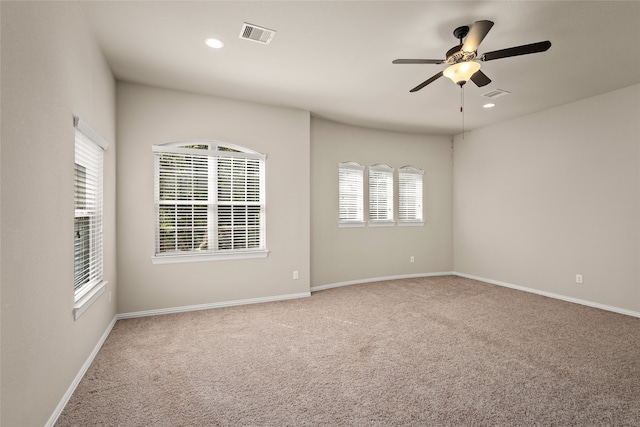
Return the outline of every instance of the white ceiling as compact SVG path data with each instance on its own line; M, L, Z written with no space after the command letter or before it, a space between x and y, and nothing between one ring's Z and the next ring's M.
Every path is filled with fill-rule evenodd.
M450 135L461 133L462 123L460 88L444 77L413 94L409 90L446 67L442 65L392 65L391 61L398 58L425 58L444 59L447 50L457 44L452 29L484 18L496 23L478 49L479 53L550 39L552 46L547 52L480 63L483 71L494 81L481 89L470 82L464 88L464 126L468 130L640 83L640 1L613 2L609 1L301 1L175 1L161 2L79 1L117 79L273 105L305 109L317 116L346 123L384 129ZM270 46L238 38L244 21L278 31ZM496 100L493 110L480 107L488 101L482 95L497 88L512 92ZM225 48L213 51L202 41L209 36L224 40Z

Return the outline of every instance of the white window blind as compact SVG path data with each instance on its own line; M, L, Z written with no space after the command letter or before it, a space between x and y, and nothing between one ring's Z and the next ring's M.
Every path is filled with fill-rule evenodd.
M394 169L387 165L375 165L369 167L369 219L370 223L381 223L392 224L394 220L394 207L393 200L394 196L393 185L393 179Z
M399 184L399 225L423 225L423 179L424 171L418 168L410 166L406 166L398 170Z
M208 189L209 181L209 159L205 151L204 155L181 154L175 153L163 153L156 157L159 177L156 188L156 195L158 214L158 225L157 252L161 253L199 249L208 249L208 225L209 193Z
M74 287L75 301L77 302L98 285L103 283L103 152L108 145L79 119L74 117L75 134L74 197Z
M154 146L156 171L155 190L156 216L156 257L166 257L202 255L244 254L266 251L265 234L264 166L266 156L244 148L215 142L200 142L196 143L176 143Z
M238 250L260 248L263 237L262 218L263 214L262 191L262 167L261 160L232 157L219 157L218 165L218 250Z
M354 162L346 162L338 164L339 200L339 226L364 226L364 215L363 202L364 198L363 194L364 188L364 166Z

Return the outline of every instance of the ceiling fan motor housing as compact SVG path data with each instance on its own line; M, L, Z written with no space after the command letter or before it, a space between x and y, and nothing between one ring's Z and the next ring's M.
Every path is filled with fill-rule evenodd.
M462 45L456 45L449 50L446 54L446 58L445 63L450 65L461 62L474 60L476 57L476 52L466 52L462 50Z

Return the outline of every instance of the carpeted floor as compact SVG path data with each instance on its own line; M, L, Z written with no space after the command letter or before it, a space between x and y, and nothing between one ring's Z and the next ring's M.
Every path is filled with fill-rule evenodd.
M640 426L640 319L634 318L457 277L449 276L369 283L315 292L311 298L118 321L55 426L302 426L321 425L382 426L414 425L431 426Z

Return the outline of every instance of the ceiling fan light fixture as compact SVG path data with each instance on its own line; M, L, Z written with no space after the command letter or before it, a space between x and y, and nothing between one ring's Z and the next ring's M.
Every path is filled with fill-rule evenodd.
M480 70L481 66L478 62L472 61L464 61L452 65L448 67L443 71L443 75L452 80L456 84L462 86L470 79L473 74Z

